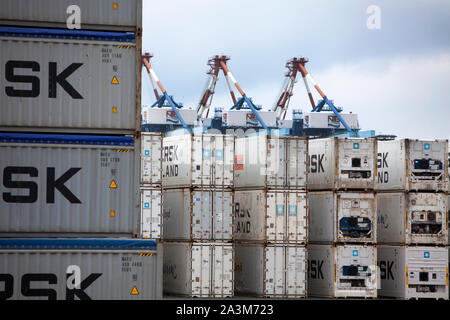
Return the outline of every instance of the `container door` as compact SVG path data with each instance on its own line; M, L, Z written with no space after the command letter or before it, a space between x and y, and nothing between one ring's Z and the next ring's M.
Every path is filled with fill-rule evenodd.
M302 243L306 243L308 230L307 223L308 216L307 211L307 192L286 192L287 200L287 241L292 242Z
M307 161L307 151L308 141L305 139L285 139L287 146L286 166L287 176L287 187L289 188L306 189L307 167L306 165Z
M232 213L233 205L233 196L232 192L226 191L218 191L214 192L213 201L213 220L214 234L213 236L214 240L231 240L233 231L232 226L233 211Z
M161 190L155 189L142 189L141 192L141 235L143 238L147 238L156 239L161 238L162 234L162 206L161 201L162 199Z
M142 134L141 159L141 183L148 184L161 184L162 156L162 136L158 135L154 135Z
M286 274L285 265L285 247L281 245L282 246L273 246L271 245L266 247L265 252L266 252L265 281L265 296L285 296L285 272Z
M306 276L307 268L306 264L307 262L306 251L305 247L293 246L286 246L286 294L289 296L293 296L298 297L306 295Z
M214 245L213 258L211 262L213 265L213 273L212 294L216 297L229 297L233 295L234 289L233 283L234 283L233 275L234 265L233 253L233 249L232 245Z
M212 191L204 191L196 190L192 192L192 203L193 207L192 226L192 235L193 239L212 240L212 215L213 209L211 195L212 197Z
M272 187L276 187L283 188L286 186L286 155L285 140L278 137L272 137L267 139L267 184Z
M267 225L266 229L267 235L267 241L274 242L283 242L286 237L286 213L287 209L286 198L285 194L282 192L267 192Z
M211 245L205 244L196 244L192 246L192 296L205 297L210 296L211 292Z

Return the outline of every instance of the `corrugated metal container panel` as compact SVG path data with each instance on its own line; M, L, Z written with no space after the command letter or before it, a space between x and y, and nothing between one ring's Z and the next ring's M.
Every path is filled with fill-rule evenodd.
M235 180L235 188L253 188L264 187L272 189L306 189L307 175L308 139L305 137L297 137L269 136L262 135L243 138L237 138L235 141L235 156L234 160Z
M6 25L17 25L39 27L47 26L52 27L67 28L67 19L73 15L73 9L69 10L70 5L76 5L80 8L81 29L119 30L128 31L135 31L137 27L142 27L142 0L104 0L98 1L84 0L2 0L2 9L0 12L0 23Z
M163 278L164 293L174 295L193 297L217 298L232 297L234 293L234 254L233 245L219 242L200 243L178 242L164 242L164 255Z
M242 295L251 295L260 297L293 298L305 298L307 293L307 251L305 247L301 246L282 244L273 245L257 244L235 244L235 289L237 294Z
M314 297L347 298L377 298L377 248L374 246L350 245L309 245L307 246L308 252L308 292L309 296Z
M160 186L162 182L162 133L155 133L141 132L141 184L157 185Z
M306 243L308 234L308 195L306 192L286 190L266 191L268 190L237 190L235 193L235 209L233 238L238 241L280 243Z
M338 117L334 113L328 112L315 112L311 113L306 113L304 117L304 128L334 128L345 129L344 125L340 121ZM357 114L348 114L340 113L340 115L351 129L359 129L358 116Z
M383 141L378 141L378 173L376 181L376 188L380 191L437 191L448 192L448 140L424 140L402 139L401 140Z
M232 187L234 183L233 170L234 142L234 135L210 134L184 134L182 135L169 136L163 138L163 173L162 183L163 187L176 188L193 186L213 188L216 187Z
M161 188L141 188L141 237L143 238L158 239L162 239L162 234L162 192Z
M378 265L380 272L380 289L377 294L381 297L387 297L401 299L449 299L448 272L448 247L394 246L385 246L383 245L378 247Z
M309 243L377 243L377 201L376 194L372 192L342 192L324 191L314 192L309 192L310 206L309 235Z
M317 139L309 140L309 164L308 185L308 190L341 190L352 189L373 190L375 186L375 180L377 173L376 161L377 149L377 141L373 138L335 138Z
M231 110L224 113L222 119L223 125L229 127L261 127L261 125L255 114L251 111L239 110ZM258 111L258 115L261 117L265 124L269 127L277 127L276 113L272 111Z
M183 188L181 189L167 189L163 191L163 219L164 231L163 236L165 240L186 240L193 241L201 240L205 241L216 240L220 240L227 241L232 240L233 232L234 192L227 190L195 189Z
M0 111L0 129L11 131L83 132L98 133L133 133L136 128L140 129L140 120L137 124L136 117L140 118L140 104L136 104L137 90L137 82L141 74L140 64L137 76L137 55L134 34L38 29L14 28L19 30L12 32L10 28L1 28L4 32L0 33L0 74L7 75L1 78L2 94L0 100L2 107Z
M98 239L0 239L0 273L3 281L2 298L16 300L86 300L90 299L99 300L145 300L162 299L162 277L163 249L161 244L151 240Z
M448 245L448 236L447 195L440 193L411 193L394 192L392 193L378 193L377 197L378 243L398 245L426 244L433 245Z
M36 233L61 237L65 235L94 237L94 235L111 237L115 235L126 236L139 235L140 217L140 210L138 173L139 159L135 154L134 145L139 142L129 137L17 134L4 134L0 135L0 181L3 181L2 196L0 202L0 236L12 236L17 233L23 236L36 236Z

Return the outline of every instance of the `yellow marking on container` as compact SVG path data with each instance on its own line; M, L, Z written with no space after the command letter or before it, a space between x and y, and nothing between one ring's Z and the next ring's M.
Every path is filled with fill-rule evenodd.
M115 114L117 113L117 107L115 106L113 107L112 108L112 113Z
M446 283L447 287L449 283L449 270L447 266L446 268Z
M119 82L116 76L113 76L113 78L111 82L111 84L119 84Z
M131 291L130 295L139 295L139 292L137 288L136 287L135 285Z
M153 253L140 253L139 256L153 256Z
M408 268L406 265L406 285L408 285Z
M118 8L118 4L114 2L113 5L113 10L117 10Z
M109 188L117 188L117 185L115 181L113 180L112 180L109 186Z
M130 152L130 149L117 149L116 152Z
M110 210L110 217L115 217L115 210Z

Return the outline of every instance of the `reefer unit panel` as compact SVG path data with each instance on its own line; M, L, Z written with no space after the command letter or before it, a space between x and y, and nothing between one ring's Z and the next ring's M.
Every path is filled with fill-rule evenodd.
M180 189L167 189L163 191L163 220L164 230L163 237L167 240L186 240L193 241L201 240L205 241L216 240L221 240L228 241L233 239L233 224L234 192L227 190L195 189L185 188Z
M303 191L281 190L236 190L235 195L234 230L233 235L236 241L281 243L306 243L308 234L307 230L308 216L308 194Z
M162 180L163 187L170 188L194 186L213 188L216 187L230 187L234 186L233 169L234 141L234 136L230 135L212 134L184 134L182 135L169 136L163 138L163 174Z
M163 250L162 245L153 240L121 239L47 239L43 238L27 239L0 239L0 273L2 277L2 298L16 300L143 300L162 299L162 284Z
M415 193L393 192L391 193L378 193L377 196L378 243L382 244L405 245L417 244L444 245L448 245L448 228L447 195L440 193Z
M142 0L103 0L99 1L83 0L3 0L0 15L1 24L40 27L46 26L49 27L68 28L67 21L72 22L75 15L78 11L80 18L80 29L114 30L136 32L136 28L142 26ZM79 8L73 8L74 4Z
M349 245L307 245L308 255L308 292L309 296L337 298L350 298L354 297L363 298L377 298L377 271L376 267L377 257L377 248L373 246Z
M137 86L140 82L141 64L137 70L137 53L135 35L127 33L111 33L47 29L41 30L21 28L17 31L12 31L8 28L0 27L0 74L5 75L1 78L0 115L0 129L11 131L67 132L72 133L85 132L94 133L131 133L140 128L140 103L136 103L139 95Z
M383 141L378 141L378 171L376 183L377 190L382 191L438 191L447 192L448 188L448 140L424 140L402 139L401 140Z
M358 189L369 190L375 188L377 144L375 138L338 138L317 139L309 140L309 163L308 186L308 190L331 190Z
M139 149L139 141L130 137L19 134L2 133L0 137L0 179L2 183L0 205L0 236L44 236L74 236L91 237L138 236L140 232L139 158L135 154L135 146Z
M234 254L233 245L216 242L202 243L176 242L164 242L164 248L163 287L166 294L194 297L199 297L220 298L233 296L234 292Z
M307 171L308 139L304 137L269 136L262 135L235 139L235 162L234 166L235 174L235 188L259 188L263 187L271 189L306 189Z
M345 192L323 191L311 191L309 194L310 203L309 236L309 243L356 243L377 243L376 195L372 192Z
M380 274L381 284L379 292L379 297L387 297L403 299L417 299L421 298L448 299L449 295L448 278L448 248L444 247L396 246L388 246L380 245L378 248L378 265L380 269Z
M305 298L307 294L307 251L305 246L282 244L271 245L269 244L241 244L235 244L235 291L240 295L249 295L261 297L294 298Z
M154 133L142 132L141 135L141 185L145 184L146 185L161 186L162 180L162 133Z
M163 227L162 222L162 192L161 188L141 188L141 237L143 238L158 239L162 238Z

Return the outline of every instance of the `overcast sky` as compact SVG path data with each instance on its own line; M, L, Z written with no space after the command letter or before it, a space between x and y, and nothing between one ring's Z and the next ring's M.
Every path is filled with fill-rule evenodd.
M326 95L347 112L357 113L362 130L374 130L378 133L394 134L401 137L433 139L450 137L450 0L352 0L344 1L322 0L161 0L144 0L143 25L143 51L153 52L152 66L170 95L186 106L196 107L206 85L208 68L206 64L209 57L218 54L230 55L229 67L244 92L267 111L273 106L284 80L286 61L293 57L306 57L310 60L306 67ZM309 112L310 108L303 82L299 77L290 105L289 118L293 108ZM218 81L212 107L230 108L232 104L222 73ZM369 29L366 24L371 15L366 10L371 4L380 7L380 29ZM143 72L143 104L150 105L155 101L147 74ZM314 91L315 100L320 97Z

